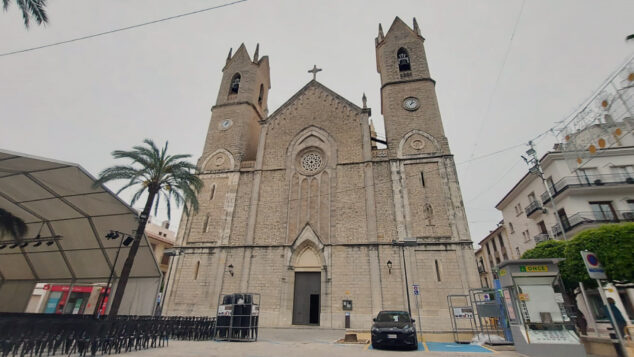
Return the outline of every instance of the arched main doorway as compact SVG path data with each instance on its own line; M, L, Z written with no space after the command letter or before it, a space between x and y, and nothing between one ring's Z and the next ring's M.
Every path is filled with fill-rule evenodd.
M294 265L295 275L294 281L293 312L292 323L296 325L319 325L320 321L321 305L321 260L317 252L312 245L308 244L298 251L297 258Z

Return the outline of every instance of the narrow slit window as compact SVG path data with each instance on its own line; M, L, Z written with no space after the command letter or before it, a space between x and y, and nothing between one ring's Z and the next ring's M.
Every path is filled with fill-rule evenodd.
M258 103L261 108L263 101L263 97L264 91L263 84L261 84L260 87L258 99Z
M421 183L424 188L425 186L425 181L424 172L421 172L420 175L421 179Z
M211 190L209 200L213 200L215 194L216 186L215 184L211 186Z
M197 280L198 278L200 265L200 261L197 261L195 266L194 273L194 280Z
M435 268L437 277L437 281L440 282L441 280L441 274L440 267L438 261L439 260L435 260Z
M202 233L206 233L208 230L209 216L208 214L205 218L202 229Z

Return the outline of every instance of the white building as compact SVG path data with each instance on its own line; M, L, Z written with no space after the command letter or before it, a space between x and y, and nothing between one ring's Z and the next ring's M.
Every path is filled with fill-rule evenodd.
M562 229L558 225L556 214L560 218L566 238L570 238L580 231L602 224L625 221L634 221L634 137L632 133L634 129L634 119L627 119L618 124L622 134L618 141L620 145L598 149L594 155L576 170L571 169L569 155L562 144L555 145L555 150L547 153L540 160L544 175L554 200L554 208L544 184L539 176L528 173L512 188L496 206L502 213L513 251L517 256L534 247L537 243L550 239L563 239ZM606 127L616 127L616 124L596 124L581 131L576 135L590 135L597 130L606 131Z

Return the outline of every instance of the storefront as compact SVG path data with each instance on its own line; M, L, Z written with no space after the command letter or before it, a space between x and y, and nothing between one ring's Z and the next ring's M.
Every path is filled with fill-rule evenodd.
M99 286L84 286L76 285L71 287L70 285L52 285L46 284L44 287L45 290L49 290L48 298L43 312L50 314L94 314L96 306L98 303L99 297L104 288ZM107 304L107 296L101 304L101 310L100 314L104 314Z

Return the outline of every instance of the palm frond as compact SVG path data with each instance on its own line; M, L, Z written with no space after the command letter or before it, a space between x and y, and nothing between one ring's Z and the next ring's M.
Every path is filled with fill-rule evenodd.
M16 239L22 238L27 232L28 228L25 222L20 218L16 216L4 209L0 208L0 235L4 235L7 234L11 236Z
M40 25L48 23L48 17L45 10L46 0L15 0L22 14L24 24L27 29L29 28L30 22L31 17L35 18L36 22ZM9 5L9 0L3 0L3 9L6 11Z

